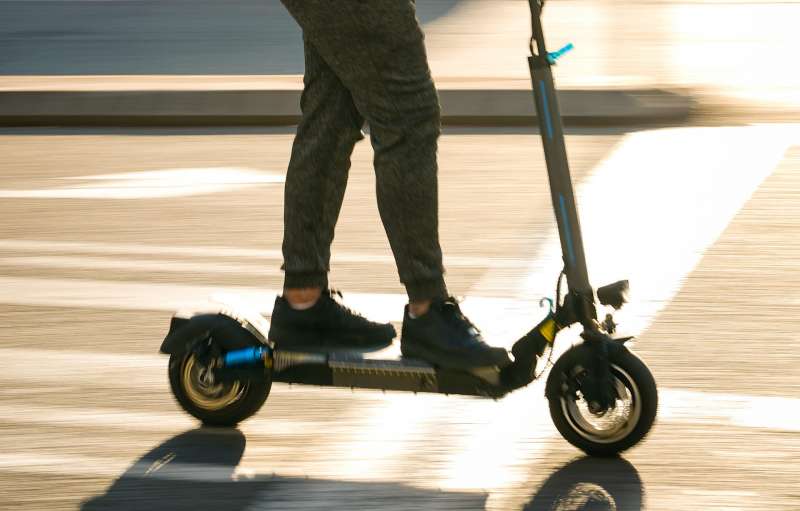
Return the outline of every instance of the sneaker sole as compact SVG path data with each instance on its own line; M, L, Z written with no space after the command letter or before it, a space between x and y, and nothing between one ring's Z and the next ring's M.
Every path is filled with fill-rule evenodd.
M422 360L442 369L461 370L470 370L484 367L495 366L502 368L512 363L506 351L499 348L494 348L498 358L491 363L488 363L484 360L478 360L470 358L460 358L451 354L444 355L419 344L406 341L406 345L401 342L401 352L403 357Z
M395 334L389 336L389 332L381 336L377 334L365 341L360 340L348 342L336 341L326 341L325 337L313 332L287 332L279 328L270 330L269 339L276 344L277 349L288 351L305 351L329 353L344 352L357 352L362 353L378 351L386 348L392 345Z

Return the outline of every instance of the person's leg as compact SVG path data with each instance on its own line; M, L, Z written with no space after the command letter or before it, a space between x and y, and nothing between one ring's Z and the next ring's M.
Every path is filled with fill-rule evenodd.
M413 311L424 313L430 300L447 297L443 276L442 256L438 236L436 141L440 131L440 109L437 95L428 67L422 32L415 16L414 2L409 0L375 0L368 2L352 0L282 0L326 61L350 91L359 111L369 122L371 139L375 152L375 165L379 211L395 257L401 282L406 286Z
M379 209L396 261L401 282L406 286L410 304L404 317L401 350L404 356L423 359L439 366L460 369L487 366L504 366L510 363L506 350L488 346L454 301L447 298L438 234L437 181L437 142L440 132L440 107L427 62L422 31L416 18L413 0L282 0L326 62L350 92L359 111L369 123L371 139L374 149Z
M350 164L350 157L355 143L364 137L361 130L364 120L354 105L350 93L320 55L310 40L304 36L305 58L304 90L301 97L302 120L298 127L286 178L284 197L284 234L283 247L285 279L284 295L289 302L301 308L313 305L327 286L331 245L346 186Z
M336 299L336 294L328 289L327 277L330 259L330 249L347 181L353 147L363 136L361 129L364 121L355 106L350 93L317 50L313 42L304 36L305 62L304 90L301 99L302 120L297 130L285 185L283 256L285 276L283 296L276 297L270 323L269 337L279 349L306 351L326 351L346 349L370 350L382 348L390 344L396 333L393 325L372 322L350 310Z
M394 254L400 279L407 289L412 311L419 315L426 312L429 300L447 298L438 229L437 149L440 132L440 104L428 65L423 33L416 18L413 1L399 1L376 18L377 24L366 29L384 34L371 49L371 62L375 67L373 71L380 85L362 95L356 94L356 99L364 102L367 108L374 159L379 212Z

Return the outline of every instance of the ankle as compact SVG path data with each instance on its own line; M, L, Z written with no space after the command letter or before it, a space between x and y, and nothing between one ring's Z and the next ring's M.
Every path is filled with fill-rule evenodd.
M409 316L413 319L424 315L430 310L431 300L411 302L410 301L408 309L409 311Z
M285 288L283 292L283 296L289 304L291 308L298 310L304 310L313 307L321 297L322 291L321 287L316 287L312 288Z

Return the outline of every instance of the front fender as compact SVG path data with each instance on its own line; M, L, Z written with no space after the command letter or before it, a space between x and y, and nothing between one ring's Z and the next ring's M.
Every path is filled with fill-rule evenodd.
M592 346L588 341L583 343L573 346L561 355L554 365L548 376L545 389L545 395L548 400L556 399L560 397L563 390L563 385L566 383L564 371L577 365L590 366L593 361L594 354ZM629 351L624 342L632 338L625 339L606 341L606 346L608 353L609 360L614 360L623 352Z

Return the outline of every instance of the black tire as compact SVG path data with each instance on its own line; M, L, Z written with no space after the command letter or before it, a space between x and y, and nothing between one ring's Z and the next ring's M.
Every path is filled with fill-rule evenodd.
M656 383L650 370L642 360L622 345L609 346L609 361L617 390L625 399L619 400L616 407L602 416L596 416L587 411L584 400L573 391L577 386L574 376L590 366L592 353L589 345L583 344L572 348L559 358L548 377L547 392L551 417L557 429L568 442L591 456L614 456L637 444L649 433L657 415L658 397ZM601 424L597 428L591 420L611 422L608 426Z
M268 396L271 388L271 374L266 374L263 378L259 378L207 385L201 379L204 368L190 347L197 342L207 342L218 343L221 348L229 347L256 346L260 345L259 341L249 332L233 321L222 320L203 339L187 339L186 348L175 352L170 355L168 371L171 389L177 401L183 409L206 425L222 427L232 427L252 416L262 407ZM186 328L187 333L192 328Z

